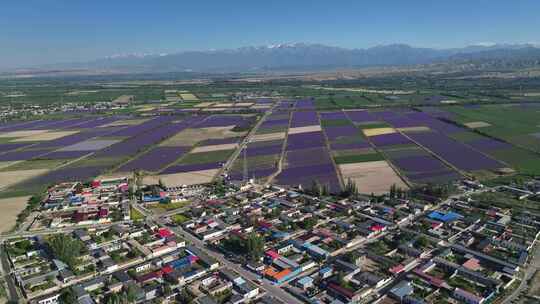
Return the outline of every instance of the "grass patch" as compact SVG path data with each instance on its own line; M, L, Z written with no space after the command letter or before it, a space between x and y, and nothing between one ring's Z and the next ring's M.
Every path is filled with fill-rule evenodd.
M357 126L361 129L367 129L386 128L392 128L392 126L387 123L383 122L374 122L372 123L361 124Z
M461 142L468 142L480 139L484 139L485 137L474 132L466 131L462 132L459 132L450 134L449 137Z
M175 224L180 225L190 220L191 218L183 214L176 214L172 216L171 215L171 219Z
M144 220L145 216L140 212L134 208L131 208L130 211L130 216L131 220L136 221L140 221Z
M185 207L190 205L192 203L189 201L183 201L185 202L167 203L161 203L149 205L149 208L154 209L160 209L168 211Z
M352 125L351 121L347 119L331 119L329 120L321 120L321 126L324 127L330 127L343 126Z
M512 166L522 174L540 175L540 156L533 152L522 149L514 147L512 148L495 151L488 153L497 159L504 161Z
M383 156L378 153L373 153L369 154L351 155L340 156L334 157L335 162L338 164L357 163L364 162L379 161L384 160Z

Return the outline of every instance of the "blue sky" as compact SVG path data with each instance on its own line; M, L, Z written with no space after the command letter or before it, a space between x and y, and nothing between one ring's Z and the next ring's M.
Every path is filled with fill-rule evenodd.
M250 0L199 0L195 1L177 0L110 0L106 1L98 0L4 0L0 8L0 68L29 66L48 63L84 61L116 54L133 53L170 53L185 50L217 49L291 42L319 43L350 48L362 48L391 43L405 43L415 46L442 48L463 46L480 43L540 43L540 0L378 0L374 1L350 0L323 1L315 0Z

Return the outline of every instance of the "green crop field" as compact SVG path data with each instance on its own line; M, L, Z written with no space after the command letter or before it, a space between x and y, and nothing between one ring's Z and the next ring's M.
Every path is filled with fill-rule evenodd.
M363 162L377 161L384 160L384 158L381 154L377 153L373 153L369 154L364 154L350 155L340 156L334 157L335 162L338 164L356 163Z

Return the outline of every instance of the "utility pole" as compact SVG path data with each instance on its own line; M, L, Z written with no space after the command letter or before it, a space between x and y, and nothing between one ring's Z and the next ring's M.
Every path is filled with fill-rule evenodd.
M248 175L247 158L247 145L246 145L243 150L243 181L246 182L248 181Z

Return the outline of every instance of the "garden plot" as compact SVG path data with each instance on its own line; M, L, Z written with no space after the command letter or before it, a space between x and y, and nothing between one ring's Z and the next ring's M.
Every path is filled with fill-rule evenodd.
M408 187L387 163L386 161L372 161L370 162L352 163L339 165L339 168L345 181L351 179L357 186L359 192L368 194L373 193L378 195L387 193L392 185L395 185L403 189L407 189Z

